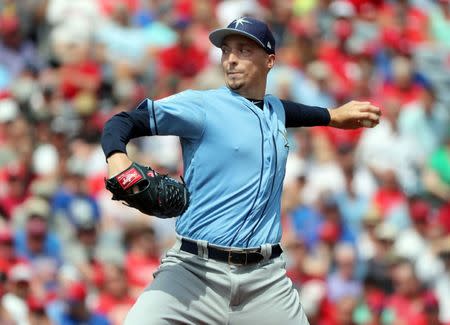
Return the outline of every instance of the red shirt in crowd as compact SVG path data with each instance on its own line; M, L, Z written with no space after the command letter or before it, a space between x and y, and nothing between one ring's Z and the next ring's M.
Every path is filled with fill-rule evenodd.
M391 212L395 208L402 204L406 204L406 198L405 194L401 191L397 190L386 189L380 188L374 195L373 199L373 203L379 208L382 216L385 216Z
M160 264L160 260L158 258L149 256L145 257L137 254L129 253L126 257L125 264L125 268L127 271L127 280L130 285L142 288L146 287L153 279L153 274L158 268Z
M319 314L318 325L340 325L339 321L337 319L337 314L336 305L333 303L327 298L325 298L321 303L319 311ZM352 325L354 323L352 323L348 325Z
M338 147L343 144L350 144L355 147L359 140L364 129L362 128L350 130L346 130L324 126L322 127L315 127L310 131L314 134L319 134L324 135L327 139L334 147Z
M116 9L120 6L124 6L130 13L135 13L141 5L139 0L97 0L99 6L102 13L108 16L111 16Z
M108 315L111 312L116 308L121 307L126 307L127 309L131 308L135 301L136 300L132 296L128 295L121 297L116 297L106 293L104 293L99 295L96 311L104 315Z
M449 235L450 233L450 202L447 202L445 205L440 208L438 212L437 218L438 223L443 230L445 234Z
M380 12L381 19L388 28L396 28L400 30L403 39L410 44L418 44L428 40L428 17L423 11L416 7L410 6L406 12L398 5L384 2L385 3ZM403 16L404 22L400 22Z
M380 99L387 98L394 98L398 99L402 107L407 104L420 100L422 96L423 88L420 84L412 84L408 89L402 89L396 85L392 83L385 83L380 91L379 97Z
M356 60L354 56L345 52L333 44L324 43L319 50L319 59L325 62L329 67L333 74L332 78L334 82L332 88L335 95L344 97L349 96L358 77L357 70L358 69Z
M101 78L101 70L98 64L94 62L90 61L85 61L78 64L68 65L62 66L60 71L61 77L61 83L60 87L62 94L65 99L73 99L83 88L88 86L90 90L96 90L100 84Z
M19 164L11 168L6 168L0 169L0 189L5 188L4 193L0 191L0 214L2 214L9 219L13 214L15 209L25 202L29 197L30 195L28 187L32 178L27 172L26 167L22 166Z
M421 296L415 299L409 299L403 296L397 295L395 294L388 299L387 308L394 312L396 321L401 321L405 324L413 325L427 325L427 320L423 312L423 300Z
M207 64L207 54L193 45L183 47L177 44L161 51L159 56L161 63L161 73L164 75L168 75L175 74L179 75L183 78L191 78L198 74Z

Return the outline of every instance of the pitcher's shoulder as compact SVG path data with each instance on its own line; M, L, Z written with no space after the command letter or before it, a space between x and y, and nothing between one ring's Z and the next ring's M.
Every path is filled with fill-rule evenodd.
M218 88L211 89L205 90L200 90L207 96L229 95L231 94L230 90L226 87L220 87Z
M206 89L189 89L183 90L183 91L171 96L168 97L171 98L177 96L186 97L201 98L203 99L216 97L221 95L225 95L229 94L229 91L227 91L226 87L222 87L224 88Z

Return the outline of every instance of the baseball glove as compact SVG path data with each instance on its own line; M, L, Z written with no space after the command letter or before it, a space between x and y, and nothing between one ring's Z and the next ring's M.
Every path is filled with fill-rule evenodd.
M189 193L183 180L182 183L170 177L158 173L150 167L143 166L137 163L133 162L131 166L119 174L115 176L105 180L106 187L113 195L112 199L117 200L124 201L124 204L137 209L143 213L161 218L169 218L179 216L188 208L189 202Z

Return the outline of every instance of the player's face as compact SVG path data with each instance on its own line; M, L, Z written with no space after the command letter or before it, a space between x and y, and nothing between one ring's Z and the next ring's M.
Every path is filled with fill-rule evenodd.
M221 47L222 53L222 65L225 76L225 83L231 89L246 97L258 99L264 95L267 75L268 72L274 63L274 55L266 53L255 41L240 35L230 35L225 38Z

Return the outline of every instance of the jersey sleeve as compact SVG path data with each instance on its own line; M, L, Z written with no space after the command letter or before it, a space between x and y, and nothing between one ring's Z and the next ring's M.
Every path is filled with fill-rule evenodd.
M285 111L285 124L286 128L292 127L313 126L327 126L330 122L330 114L328 109L322 107L310 106L286 100L281 100Z
M205 112L203 108L201 91L187 90L156 101L147 100L147 106L149 113L149 117L150 127L152 135L173 135L192 140L200 138L203 132L205 121Z

